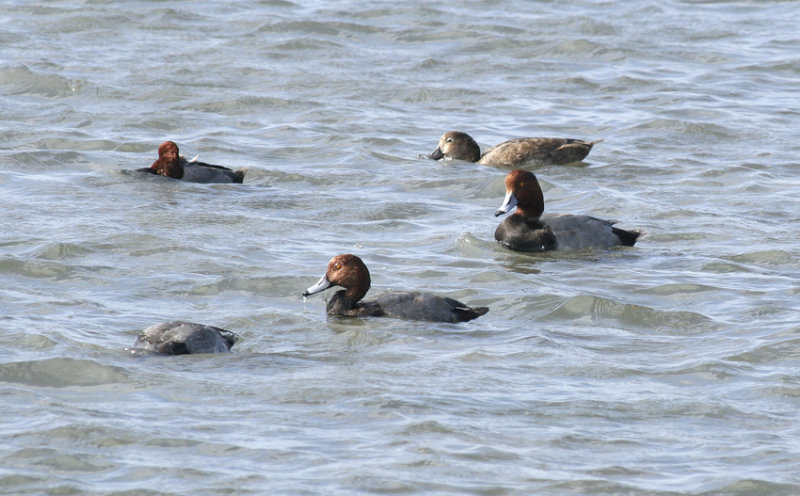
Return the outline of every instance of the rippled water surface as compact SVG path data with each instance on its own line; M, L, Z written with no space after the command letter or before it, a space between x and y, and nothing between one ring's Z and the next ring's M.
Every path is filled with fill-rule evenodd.
M800 54L796 1L559 2L107 2L6 2L0 13L0 332L0 491L4 494L515 494L787 495L800 493L800 318L799 314ZM551 136L602 139L583 164L536 168L550 212L591 213L646 232L634 248L539 255L512 253L493 241L506 170L461 162L436 163L421 159L447 130L466 130L485 148L514 136ZM330 256L348 252L360 254L372 271L372 294L393 289L425 289L492 309L482 318L462 325L325 317L325 297L299 295L320 277ZM243 336L231 354L171 357L135 356L128 351L141 328L175 318L222 326ZM250 170L243 185L187 184L128 172L153 162L158 144L171 138L187 156Z

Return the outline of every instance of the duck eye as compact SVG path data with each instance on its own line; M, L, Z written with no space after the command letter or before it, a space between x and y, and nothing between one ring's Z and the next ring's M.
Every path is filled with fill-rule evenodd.
M335 271L336 270L339 270L341 266L339 262L335 263L333 267Z
M444 141L447 143L451 143L453 140L452 138L448 138Z

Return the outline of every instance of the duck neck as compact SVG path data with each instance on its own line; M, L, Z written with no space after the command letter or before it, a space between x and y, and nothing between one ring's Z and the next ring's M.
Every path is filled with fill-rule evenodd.
M518 216L528 221L534 220L538 220L541 216L543 212L543 208L534 208L517 205L517 208L513 215Z
M347 295L347 290L340 290L335 293L327 303L327 311L329 314L340 315L348 315L356 306L357 302Z
M359 307L359 302L365 295L367 291L357 288L351 288L349 289L337 291L327 304L328 311L329 313L342 314Z
M465 159L465 160L473 163L477 163L481 158L481 154L480 147L475 143L474 147L471 147Z
M347 289L344 293L344 297L351 301L353 306L362 299L363 299L367 292L369 288L369 284L367 284L366 287L362 287L361 285L352 287Z
M172 160L162 159L156 160L151 167L155 174L156 174L177 179L181 179L183 175L184 171L183 165L179 159Z

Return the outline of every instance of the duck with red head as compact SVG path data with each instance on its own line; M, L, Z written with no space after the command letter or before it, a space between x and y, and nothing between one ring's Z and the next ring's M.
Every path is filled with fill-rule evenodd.
M341 254L330 259L325 275L314 285L302 293L304 297L321 292L333 286L339 286L345 289L336 292L327 304L327 314L332 315L359 317L390 317L411 320L420 320L442 322L465 322L476 318L488 312L488 307L471 308L454 299L423 292L389 292L367 301L361 301L369 289L371 282L369 271L361 259L353 254Z
M535 175L528 170L515 170L508 173L505 179L506 193L503 203L494 216L506 214L516 206L516 212L504 220L496 229L495 239L512 250L519 251L536 252L556 250L579 250L589 248L607 248L620 245L633 247L640 233L639 229L629 231L613 227L614 222L585 215L557 214L543 214L544 208L543 193Z
M247 169L234 171L226 167L199 162L194 160L188 161L180 155L178 146L173 141L166 141L159 146L158 151L159 158L148 168L137 169L139 171L168 177L189 182L208 183L242 183Z
M533 137L512 139L501 143L481 154L479 145L472 137L465 133L456 131L451 131L444 134L439 141L436 149L429 155L421 157L437 160L443 159L454 160L462 160L487 165L506 167L524 167L549 164L567 164L583 160L591 150L593 145L603 140L598 140L590 142L572 138L549 138Z

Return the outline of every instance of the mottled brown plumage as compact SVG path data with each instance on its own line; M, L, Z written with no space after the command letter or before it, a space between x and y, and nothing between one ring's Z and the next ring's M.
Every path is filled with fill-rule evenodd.
M588 142L576 139L566 138L539 138L535 137L510 139L491 148L481 155L479 145L471 136L462 132L452 131L444 134L440 140L436 149L427 157L434 160L445 159L462 160L487 165L507 167L519 167L549 164L566 164L583 160L591 150L593 145L603 140Z

